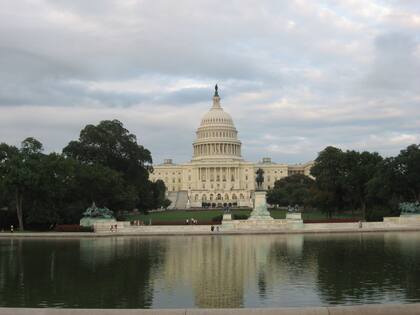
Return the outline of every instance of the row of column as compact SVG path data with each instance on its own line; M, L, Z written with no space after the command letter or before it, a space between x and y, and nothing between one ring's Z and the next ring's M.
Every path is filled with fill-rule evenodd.
M199 131L198 133L198 137L199 139L206 138L224 138L229 137L227 138L232 138L236 139L236 135L234 131Z
M224 181L229 182L234 182L238 180L240 176L239 172L239 168L225 167L210 167L206 168L198 168L198 172L197 173L198 177L198 181L211 181L220 182Z
M210 144L202 144L194 145L194 156L211 155L220 155L218 154L231 155L240 156L240 145L236 144L218 143L214 143Z

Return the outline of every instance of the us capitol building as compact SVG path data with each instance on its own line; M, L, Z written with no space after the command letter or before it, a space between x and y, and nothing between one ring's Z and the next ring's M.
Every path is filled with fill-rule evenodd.
M242 207L253 207L253 193L255 189L255 171L259 168L264 169L264 178L263 189L269 189L274 186L274 182L279 179L294 174L301 174L310 175L310 169L314 162L292 165L273 163L270 158L263 158L261 162L255 163L245 161L241 155L241 142L238 138L238 132L230 115L224 111L220 104L220 98L216 84L212 108L204 115L196 132L196 139L193 143L193 156L190 163L174 164L171 159L165 159L163 164L153 166L153 171L150 175L151 181L163 180L168 190L168 197L172 202L169 208L185 209L189 208L237 206Z

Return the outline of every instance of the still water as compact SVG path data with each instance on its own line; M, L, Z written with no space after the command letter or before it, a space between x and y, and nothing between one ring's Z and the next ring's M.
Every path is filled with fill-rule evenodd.
M0 307L61 307L84 308L173 308L196 307L204 308L314 306L338 304L383 303L405 303L420 302L420 232L399 233L337 234L310 235L190 236L97 238L79 239L0 239Z

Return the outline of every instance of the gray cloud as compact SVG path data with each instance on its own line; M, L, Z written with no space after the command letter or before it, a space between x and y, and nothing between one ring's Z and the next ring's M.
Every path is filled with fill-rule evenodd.
M338 145L348 149L375 150L387 155L394 154L411 142L419 142L420 64L420 6L413 1L395 1L391 2L354 0L316 2L312 1L182 1L128 1L104 0L97 1L61 0L17 1L3 0L0 16L0 141L17 143L27 136L38 136L48 150L59 150L77 136L84 125L106 119L121 119L130 131L138 135L139 141L151 150L156 162L170 156L181 162L191 158L191 142L201 117L210 108L213 85L219 82L223 106L233 117L242 139L244 156L248 160L257 160L264 156L271 156L278 162L302 162L315 157L326 145Z

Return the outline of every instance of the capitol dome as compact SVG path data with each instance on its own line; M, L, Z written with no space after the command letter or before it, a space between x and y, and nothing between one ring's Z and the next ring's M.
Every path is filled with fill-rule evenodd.
M215 87L215 93L213 97L213 105L209 111L202 118L200 126L196 132L196 139L193 143L193 160L212 159L228 158L229 159L241 159L241 143L237 138L238 133L231 117L228 113L224 111L220 104L220 99L217 84Z

